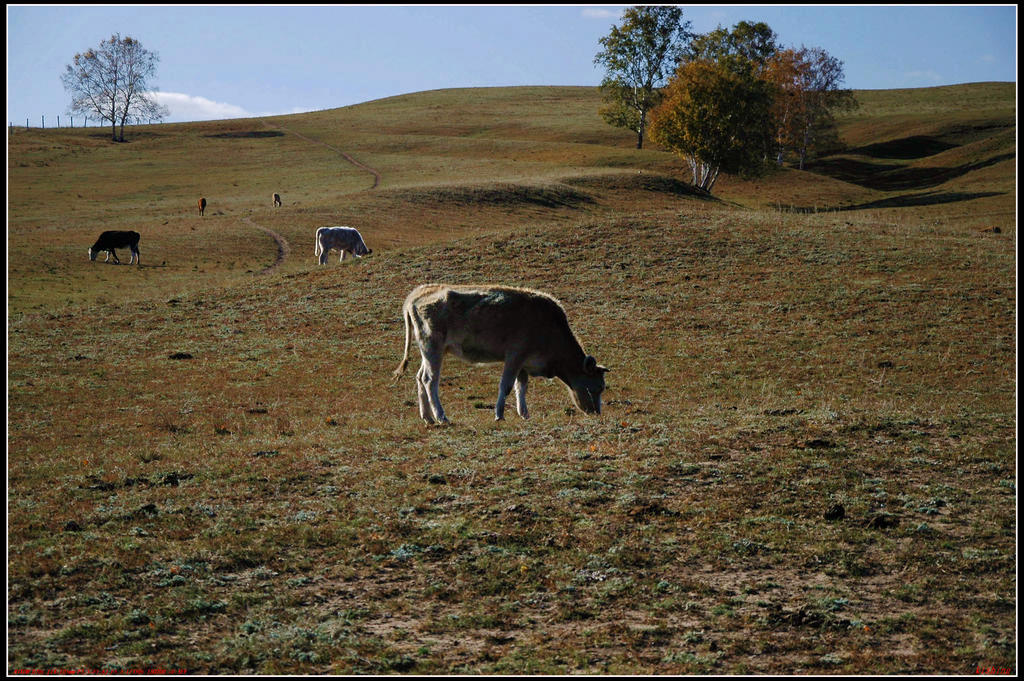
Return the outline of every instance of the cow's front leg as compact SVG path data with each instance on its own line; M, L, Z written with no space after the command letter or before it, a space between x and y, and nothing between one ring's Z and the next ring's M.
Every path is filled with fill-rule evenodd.
M343 262L344 261L346 252L345 249L341 249L340 254L339 262Z
M504 410L507 397L513 388L513 384L518 383L517 378L520 373L520 369L521 363L516 359L509 357L506 361L499 386L499 392L497 401L495 407L495 420L499 421L504 419Z
M528 375L525 370L521 370L518 375L517 379L514 386L516 398L517 410L518 414L524 419L529 419L526 401L526 396L528 385Z

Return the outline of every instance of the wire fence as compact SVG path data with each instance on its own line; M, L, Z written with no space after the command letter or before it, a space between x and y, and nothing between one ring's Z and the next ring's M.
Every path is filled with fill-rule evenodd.
M62 121L62 115L56 115L55 124L51 123L48 127L46 116L41 116L38 125L32 126L28 117L25 121L24 129L28 130L33 127L41 129L54 128L61 128L90 127L88 117L82 116L78 118L79 125L76 125L75 116L64 116ZM13 121L9 121L9 128L12 133L15 127L21 128L20 123L16 126ZM96 123L94 118L94 123L92 127L101 127L103 122Z
M33 128L45 130L56 128L89 128L87 127L99 128L111 126L109 121L98 121L95 119L91 119L93 123L89 125L89 117L85 116L78 117L78 125L75 125L75 116L57 116L55 124L47 125L45 116L39 116L39 125L33 126L30 119L25 119L25 129L30 130ZM14 132L14 128L22 129L22 124L19 123L15 126L13 121L7 121L7 127L10 132ZM151 125L157 121L148 121L147 123Z

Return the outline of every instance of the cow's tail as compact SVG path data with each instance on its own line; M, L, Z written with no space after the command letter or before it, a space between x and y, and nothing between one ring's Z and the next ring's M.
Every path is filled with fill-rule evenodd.
M316 232L315 241L315 256L319 256L321 252L321 245L320 240L321 232L322 228L318 228Z
M409 353L411 337L411 306L405 305L403 308L403 315L405 327L405 341L403 357L400 364L393 373L393 385L397 383L404 373L407 367L409 359Z

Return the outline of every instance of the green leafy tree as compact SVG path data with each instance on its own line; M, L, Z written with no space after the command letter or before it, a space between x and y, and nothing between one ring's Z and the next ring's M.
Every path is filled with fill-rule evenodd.
M606 104L600 111L605 121L614 126L627 128L637 133L637 148L642 150L649 112L660 102L660 89L677 64L691 35L689 21L684 21L681 8L672 6L636 6L623 12L621 25L612 27L611 32L599 41L603 48L594 58L594 63L605 67L606 73L600 87Z
M754 68L760 72L779 50L776 33L764 22L753 23L742 21L734 26L732 32L720 27L706 34L695 36L689 44L683 55L684 61L709 61L730 63L735 68Z
M72 98L69 113L80 113L110 122L113 141L124 141L124 127L126 123L161 120L170 113L153 98L149 80L155 76L158 56L142 47L140 42L130 37L121 38L120 34L113 34L109 40L102 40L98 48L91 48L74 56L72 64L67 65L61 79L65 89Z
M655 141L685 158L691 167L693 186L710 193L721 171L748 176L761 173L770 145L773 128L771 113L774 89L768 82L755 76L752 68L735 68L739 62L731 59L719 61L700 60L683 63L666 87L663 101L652 114L651 133Z

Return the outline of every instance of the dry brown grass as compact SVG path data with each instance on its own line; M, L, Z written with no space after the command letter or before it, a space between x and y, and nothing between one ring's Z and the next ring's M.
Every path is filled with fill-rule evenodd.
M782 193L793 171L755 185L725 181L722 201L689 197L673 177L649 170L665 158L652 150L640 168L562 165L513 181L518 165L487 175L487 153L474 160L462 143L429 154L453 170L427 183L425 155L353 149L357 158L399 166L403 154L424 174L368 191L365 173L288 138L208 137L262 127L235 122L181 127L151 152L173 164L173 141L250 145L236 168L225 161L222 180L264 153L313 177L318 166L332 173L292 202L261 164L214 202L206 219L188 213L201 186L190 187L179 216L164 218L148 198L115 198L111 211L62 199L60 181L19 165L29 152L12 140L8 341L9 665L10 669L179 669L211 673L969 674L980 666L1016 670L1015 229L1004 173L973 190L990 195L952 202L809 214L737 206L773 203L757 186ZM401 300L414 284L492 281L541 289L560 297L585 348L612 369L601 419L571 412L564 388L549 380L531 385L531 420L491 421L498 371L447 361L441 391L452 427L426 429L418 419L412 381L389 385L402 346ZM461 135L508 136L542 158L579 128L596 159L636 154L596 122L559 132L557 116L521 119L556 106L540 88L537 103L489 128L500 92L475 93L465 120L453 120L451 93L424 93L421 104L446 105L438 119ZM141 210L143 268L88 263L84 248L57 246L41 272L28 258L62 224L83 242ZM317 268L312 252L313 225L357 225L375 252L370 258ZM275 122L344 149L360 136L327 138L375 115L370 104L333 113L354 119L332 128L332 111ZM412 98L374 102L383 127L432 112ZM254 224L282 235L292 247L286 262L266 276L254 273L277 257L275 242ZM941 188L949 194L1001 167L998 162ZM111 148L90 152L54 135L61 154L114 154ZM855 203L900 197L852 188ZM99 184L101 164L75 170ZM285 207L269 207L273 190L282 191ZM321 160L300 168L302 148ZM197 236L226 246L195 248Z

